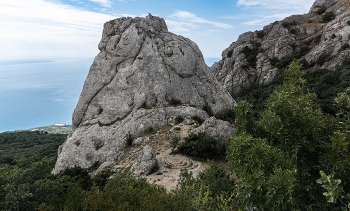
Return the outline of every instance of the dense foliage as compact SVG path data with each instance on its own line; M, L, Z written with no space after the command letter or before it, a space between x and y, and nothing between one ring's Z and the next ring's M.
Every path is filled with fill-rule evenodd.
M342 182L342 188L349 190L350 186L350 181L348 177L350 173L350 162L348 128L344 121L323 113L315 102L316 94L305 93L305 81L297 64L293 63L284 73L284 81L282 85L277 86L271 95L267 100L264 108L256 119L248 102L239 102L236 108L236 124L238 131L231 139L227 152L227 158L230 162L233 170L241 180L238 184L239 195L237 197L237 201L242 208L247 209L256 207L260 210L339 210L340 204L334 205L328 204L323 195L323 191L320 185L316 183L320 176L319 172L323 169L327 174L334 173Z
M59 134L48 134L50 135L43 134L39 131L32 132L28 131L24 131L20 132L8 132L0 133L0 164L16 164L16 160L23 158L28 157L35 155L39 158L48 157L56 158L57 154L57 150L60 145L65 141L67 135Z
M184 142L181 143L178 147L179 152L184 154L186 155L204 158L213 158L216 156L218 151L216 147L217 141L214 137L208 135L204 132L199 132L201 133L191 133L186 137L184 138Z

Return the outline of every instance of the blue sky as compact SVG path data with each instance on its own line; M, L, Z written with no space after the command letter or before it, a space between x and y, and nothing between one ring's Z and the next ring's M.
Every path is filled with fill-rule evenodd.
M103 24L107 21L123 16L145 16L149 13L164 18L171 32L185 36L196 42L202 51L205 57L220 57L222 51L238 38L239 34L249 31L260 30L265 25L293 14L302 14L307 13L314 0L295 0L291 1L281 0L0 0L0 60L11 59L75 58L92 58L98 54L97 46L101 36Z

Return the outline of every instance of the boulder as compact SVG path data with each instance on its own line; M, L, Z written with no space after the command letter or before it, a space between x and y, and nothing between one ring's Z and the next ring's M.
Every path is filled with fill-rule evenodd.
M138 155L137 157L137 161L133 164L130 170L131 170L136 177L145 176L151 173L153 169L157 167L156 153L154 149L151 146L147 145L146 145Z

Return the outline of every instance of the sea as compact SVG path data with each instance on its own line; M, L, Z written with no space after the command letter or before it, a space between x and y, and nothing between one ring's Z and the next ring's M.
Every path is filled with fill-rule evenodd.
M55 124L64 124L71 125L72 119L72 114L77 103L86 77L89 71L90 66L93 62L93 58L82 58L76 59L66 58L54 59L46 58L44 59L24 59L18 60L0 59L0 132L19 130L24 130L37 127ZM204 59L209 67L215 62L220 60L220 58L214 57L209 57Z

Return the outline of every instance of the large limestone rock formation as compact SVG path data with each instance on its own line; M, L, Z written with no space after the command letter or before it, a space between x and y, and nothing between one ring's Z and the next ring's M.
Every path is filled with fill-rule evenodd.
M305 67L308 64L307 68L312 70L318 68L333 68L337 65L340 65L344 59L348 59L350 55L350 48L345 48L346 44L350 43L349 39L350 29L350 2L346 0L316 0L308 13L303 15L295 15L288 17L281 21L277 21L266 26L261 31L247 32L242 35L226 49L222 53L222 60L212 65L211 69L216 77L233 96L243 88L248 86L254 82L266 83L271 81L278 73L281 69L275 64L284 62L289 63L293 57L302 60ZM321 19L327 12L335 15L334 19L328 22ZM321 56L325 57L325 63L317 62ZM320 9L325 9L323 15Z
M98 163L99 170L112 167L121 157L128 140L137 138L150 129L156 130L169 124L177 116L198 116L205 120L210 116L201 108L206 104L210 106L214 113L232 107L235 101L217 80L205 63L202 55L196 44L190 40L167 31L167 27L163 19L150 15L145 18L121 18L105 23L101 41L99 45L100 52L95 58L85 82L80 98L73 115L73 130L63 145L59 147L58 158L53 173L57 173L61 170L69 167L78 166L86 168Z

